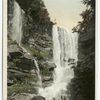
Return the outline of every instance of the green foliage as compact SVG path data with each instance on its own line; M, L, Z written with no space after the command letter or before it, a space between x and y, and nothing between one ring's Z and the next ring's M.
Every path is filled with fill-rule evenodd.
M22 44L24 48L28 49L27 50L32 56L37 57L37 59L41 60L42 58L42 60L45 59L50 56L48 51L43 50L45 51L41 51L33 47L30 47L30 46L26 44Z
M13 80L14 83L12 84L21 83L19 84L24 83L24 84L27 83L29 84L31 82L37 82L38 81L36 76L35 75L31 75L29 72L27 73L14 69L8 69L8 79Z
M74 68L74 73L75 77L71 80L71 82L68 87L69 92L70 96L69 95L70 100L95 100L95 0L83 0L83 5L84 3L87 7L87 9L81 13L82 21L79 22L77 26L73 28L73 32L75 32L79 33L78 46L78 53L79 51L78 59L79 59L77 67Z
M44 4L43 0L24 0L24 3L23 0L17 0L18 4L19 3L21 7L25 12L25 21L23 29L24 27L24 34L25 38L34 37L34 32L39 32L41 34L46 32L51 35L53 22L51 22L48 11L47 10ZM24 41L24 38L23 39Z
M35 88L34 89L34 85L26 84L15 84L13 85L8 87L8 96L11 96L14 92L15 94L26 93L36 93L37 92Z
M16 69L8 69L8 79L9 81L10 80L14 82L12 84L11 85L8 80L8 83L8 96L11 96L14 92L15 94L26 93L36 93L36 89L34 88L35 86L31 83L33 82L37 82L38 80L38 79L35 75L31 75L31 73L27 72L22 72Z
M84 5L89 6L94 9L95 7L95 0L83 0L83 4L86 4Z
M42 75L46 76L47 75L49 74L50 76L49 70L48 68L41 64L41 62L46 60L47 58L51 57L50 52L45 50L40 50L39 48L33 47L35 46L30 47L29 43L29 39L32 38L34 39L38 37L37 41L36 42L37 44L35 45L39 45L41 49L41 46L45 46L42 48L50 47L47 42L47 45L46 46L46 40L43 38L47 38L43 36L47 35L48 37L48 34L51 35L53 23L50 19L49 14L45 6L43 1L41 0L16 0L19 5L23 10L23 23L22 28L23 32L22 43L21 45L29 52L32 57L36 57L37 58ZM11 52L8 57L8 92L8 96L11 96L14 92L15 94L24 93L33 93L35 94L37 92L35 88L35 86L37 84L32 82L38 82L38 78L35 72L33 74L29 72L35 67L33 60L31 64L31 59L26 58L23 51L16 42L17 41L12 41L12 40L9 35L8 38L8 47L11 45L17 45L16 48L20 49L19 52L21 52L22 55L17 56L17 53L16 55L14 51L14 56L13 53L11 57ZM11 23L10 23L13 16L13 10L14 4L13 6L14 0L8 0L8 26L9 34L12 33L10 29L11 29L12 25ZM45 41L45 44L42 44L41 41L39 42L38 43L39 39L43 41ZM36 84L34 85L32 84ZM47 41L48 43L48 40Z
M93 36L95 32L95 6L92 7L92 8L88 8L84 11L81 13L82 21L78 23L78 25L77 26L73 28L73 32L78 32L79 33L86 34L90 33L91 35L91 32ZM89 7L93 4L92 3L95 5L95 0L83 0L84 4L88 6ZM93 29L93 30L92 31L92 29Z
M42 67L44 68L40 71L42 71L42 75L44 76L48 76L51 75L51 74L47 66L46 67Z

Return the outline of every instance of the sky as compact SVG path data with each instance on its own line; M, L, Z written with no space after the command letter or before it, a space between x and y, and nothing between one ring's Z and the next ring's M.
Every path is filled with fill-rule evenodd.
M55 18L58 26L62 26L66 27L71 33L72 28L77 25L77 22L81 20L82 20L80 16L80 14L85 8L86 7L82 4L82 0L43 0L45 4L46 8L47 8L50 15L51 20L54 22Z

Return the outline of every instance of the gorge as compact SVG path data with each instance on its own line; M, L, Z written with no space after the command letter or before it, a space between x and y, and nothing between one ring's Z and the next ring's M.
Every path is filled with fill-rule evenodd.
M7 86L8 84L8 100L43 100L73 100L73 92L71 88L72 88L74 83L73 80L76 79L75 82L78 79L76 71L79 67L81 71L81 69L85 67L80 68L79 65L81 61L84 57L86 55L82 55L81 50L79 43L79 39L81 36L78 32L70 33L65 27L56 25L51 21L46 8L41 0L39 1L34 0L33 5L31 5L28 8L24 6L23 0L19 1L20 0L9 0L9 5L13 5L9 7L8 16L8 53L7 57L8 61L8 80ZM81 83L75 83L74 87ZM79 98L74 100L84 100ZM32 1L30 0L29 5ZM34 4L38 5L39 6L35 6ZM83 58L80 58L80 56L83 57Z

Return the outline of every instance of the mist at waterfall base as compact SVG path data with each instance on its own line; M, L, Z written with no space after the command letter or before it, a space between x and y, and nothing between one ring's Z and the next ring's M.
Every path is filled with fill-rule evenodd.
M53 84L52 82L51 86L47 87L43 89L44 88L40 88L39 95L41 95L47 99L45 100L68 100L67 91L67 86L71 80L74 76L74 73L71 67L74 66L76 66L77 62L77 42L78 36L77 34L73 34L66 31L67 30L61 27L54 26L53 29L53 34L52 32L53 40L53 60L56 66L55 70L54 71L54 75ZM72 63L68 60L72 60L73 64L70 64Z
M50 86L43 88L42 85L42 78L41 76L39 67L38 62L34 57L33 59L37 69L38 81L39 86L38 91L38 95L44 96L46 100L68 100L67 89L67 87L69 83L74 76L74 73L71 67L76 66L77 64L77 58L78 50L77 52L78 45L77 43L78 39L78 35L75 33L69 33L65 28L61 27L54 26L53 29L52 35L53 45L53 62L55 63L56 67L54 70L53 75L53 82ZM32 55L21 45L21 41L23 33L22 27L23 25L23 18L24 12L20 7L16 1L14 1L14 8L12 22L12 32L11 36L14 41L16 41L23 50L23 51L29 55Z

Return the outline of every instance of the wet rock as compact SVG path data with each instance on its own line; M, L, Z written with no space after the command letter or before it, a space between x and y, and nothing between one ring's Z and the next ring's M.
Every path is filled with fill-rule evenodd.
M41 85L45 88L51 86L53 84L53 80L49 81L47 81L43 82L43 85Z
M44 76L43 79L43 83L44 81L48 81L52 80L50 76Z
M53 63L48 63L49 72L50 71L54 71L54 70L56 67L57 66Z
M36 11L37 7L38 6L34 6L34 4L39 6L39 2L42 0L39 1L29 0L24 0L24 3L23 0L16 0L18 4L22 10L21 10L24 17L23 24L23 34L21 42L22 42L20 47L17 43L13 43L13 41L12 40L8 41L10 42L8 46L9 50L7 51L9 52L11 57L8 57L12 60L9 60L8 65L10 70L8 70L9 74L9 79L12 80L13 78L14 82L14 86L16 87L12 87L12 89L8 91L8 93L12 92L14 88L17 88L16 84L20 84L20 86L23 82L23 86L27 86L26 85L27 82L27 84L29 87L26 87L30 89L30 82L31 84L35 84L31 86L35 88L36 88L38 77L38 76L35 71L36 67L33 60L33 57L36 57L38 61L39 68L43 67L41 68L44 68L45 72L44 76L50 72L48 71L53 71L54 67L53 68L51 64L46 63L48 64L46 65L40 63L43 62L44 62L49 59L52 59L52 38L50 34L51 32L52 30L52 25L51 21L45 21L48 23L45 23L46 25L43 24L42 26L39 25L40 21L38 24L39 19L36 23L35 20L36 19L32 17L29 13L31 9L35 8ZM20 94L15 96L14 95L14 100L29 100L28 96L26 95ZM10 23L13 16L13 0L9 0L10 4L11 3L9 7L10 9L8 13L9 14L11 14L11 17L8 19ZM22 93L24 92L22 91L27 92L28 89L25 90L23 87L23 91L20 89L22 89L22 86L18 91ZM43 71L44 70L40 69L40 74L43 72ZM46 67L48 67L47 69L51 68L50 69L50 70L45 70ZM40 13L39 17L40 19L41 14L40 10L39 12ZM43 27L46 32L42 31ZM11 83L13 82L9 81L10 84L13 84ZM33 4L33 6L28 6L29 5L30 5ZM49 80L47 77L45 80ZM40 100L45 100L43 99L37 99ZM12 93L9 95L12 96ZM48 29L51 31L49 32ZM52 73L49 74L50 76ZM46 19L48 19L47 16ZM34 92L33 90L32 94ZM25 6L26 5L27 3L27 6ZM50 23L50 26L48 26L49 25ZM32 54L27 54L30 53ZM47 30L47 26L48 28ZM12 45L11 43L12 41ZM50 65L50 67L48 66ZM37 14L37 11L36 12Z
M10 45L8 49L8 54L9 58L12 58L13 59L21 57L23 55L21 50L22 49L17 46L19 45Z
M20 94L16 94L9 98L9 100L31 100L29 99L33 98L34 94L22 93Z
M26 58L32 60L34 58L32 56L26 53L23 55L23 58Z
M76 60L74 59L69 58L68 61L69 62L74 62Z
M56 69L56 65L51 61L45 61L47 62L43 62L42 65L43 65L47 67L48 67L49 71L53 71L54 69L55 67Z
M11 44L13 45L9 45L8 52L20 52L21 50L18 46L17 44Z
M30 59L28 59L24 57L22 58L18 61L16 63L16 67L17 67L24 70L32 70L34 65L33 61Z
M35 96L30 100L45 100L45 98L41 96Z
M54 67L49 68L49 71L53 71L54 69L55 67L56 69L56 66Z
M10 86L14 84L13 80L11 80L7 79L7 85Z
M20 52L10 52L9 55L10 55L9 58L16 59L14 58L18 58L22 56L22 53Z
M35 43L33 42L35 42L33 38L30 38L28 42L29 42L30 45L35 45Z

